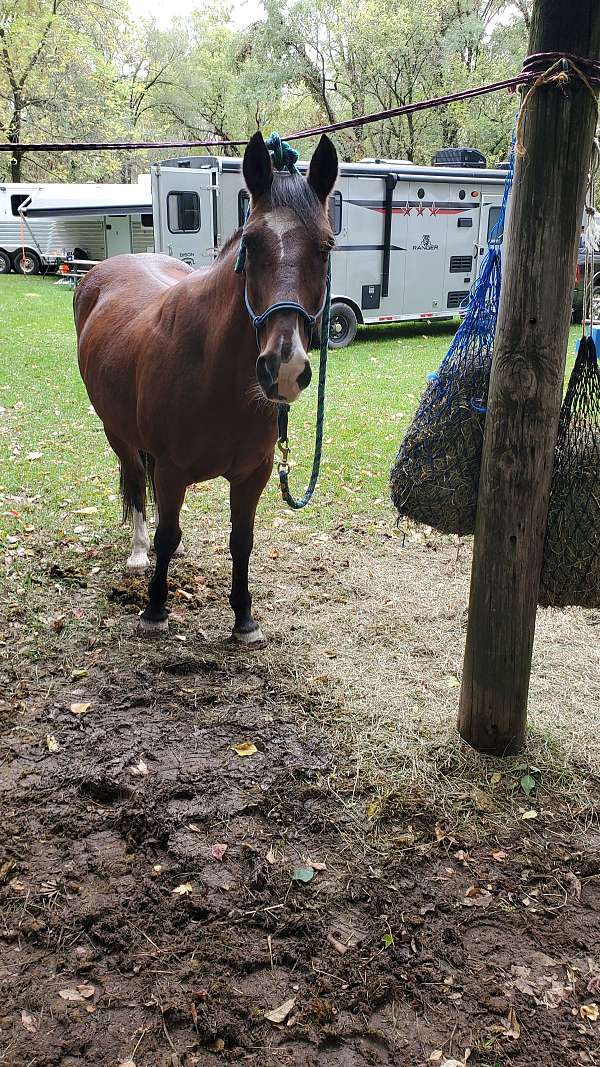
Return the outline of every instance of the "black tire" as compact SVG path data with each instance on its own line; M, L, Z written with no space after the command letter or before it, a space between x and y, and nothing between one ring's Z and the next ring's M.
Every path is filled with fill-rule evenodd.
M20 274L28 276L39 274L41 271L41 261L38 255L30 249L25 248L24 253L21 249L13 256L13 266L15 271Z
M10 274L12 267L12 265L10 257L7 253L0 249L0 275Z
M341 302L331 304L330 317L329 342L329 348L334 349L342 348L348 346L355 338L357 331L358 323L356 314L350 306Z

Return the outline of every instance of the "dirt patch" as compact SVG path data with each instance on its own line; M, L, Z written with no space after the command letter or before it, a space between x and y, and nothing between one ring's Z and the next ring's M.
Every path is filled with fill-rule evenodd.
M467 564L452 545L415 541L398 566L398 546L379 541L375 563L371 530L337 535L314 546L299 541L300 557L285 561L266 540L259 553L257 602L272 639L268 651L247 658L227 643L227 556L177 563L172 576L172 632L163 643L138 639L133 626L144 583L122 576L112 549L102 548L83 560L66 547L54 573L42 566L26 611L17 592L31 563L14 561L8 587L2 716L0 900L0 1049L9 1067L111 1067L132 1059L138 1067L228 1063L347 1067L455 1062L483 1067L600 1064L597 1007L600 1002L600 833L587 797L599 787L589 765L573 797L574 768L586 754L570 751L570 789L526 756L533 783L527 796L519 766L481 760L474 778L475 757L435 736L435 727L456 700L448 681L459 665ZM556 615L547 620L564 638L564 617L582 642L591 617ZM426 559L429 588L418 603L402 606L403 591L416 588ZM444 805L438 782L429 781L435 765L452 785ZM546 662L536 684L556 689L557 679ZM247 742L257 750L246 757L235 750ZM399 737L398 722L410 724L411 736ZM397 660L399 635L409 652ZM281 1007L281 1023L264 1017Z

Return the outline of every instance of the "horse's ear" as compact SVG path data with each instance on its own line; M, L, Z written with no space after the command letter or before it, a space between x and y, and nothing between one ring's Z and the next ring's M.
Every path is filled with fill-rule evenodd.
M253 199L257 199L270 188L273 176L273 169L271 157L266 147L262 134L258 132L252 136L245 150L243 162L243 174L248 189Z
M332 142L326 135L322 135L318 145L311 159L307 180L314 190L322 203L325 204L332 190L338 175L338 158L336 150Z

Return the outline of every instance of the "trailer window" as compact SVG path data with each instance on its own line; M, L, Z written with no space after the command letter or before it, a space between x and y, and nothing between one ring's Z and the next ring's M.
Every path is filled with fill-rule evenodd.
M153 213L141 213L141 223L142 227L147 228L153 228Z
M201 220L200 213L200 199L196 192L183 191L169 192L167 199L167 219L170 232L175 233L199 232Z
M19 209L22 204L29 199L29 194L13 194L10 198L11 206L11 210L13 215L19 217Z
M244 225L247 215L249 209L250 199L249 193L245 190L240 190L238 197L238 224L241 228Z
M338 235L341 231L342 227L342 196L340 192L336 190L329 198L328 210L330 222L334 235Z
M494 232L498 224L500 213L500 207L490 207L488 219L487 238L488 243L500 244L502 242L503 232L502 227L496 232Z

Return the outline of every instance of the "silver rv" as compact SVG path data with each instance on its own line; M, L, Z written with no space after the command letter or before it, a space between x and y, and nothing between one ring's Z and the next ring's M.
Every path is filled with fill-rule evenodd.
M444 318L458 314L466 299L498 217L506 171L486 169L483 157L473 150L447 150L437 155L446 159L454 153L461 162L424 167L401 161L366 161L354 164L341 164L339 177L330 201L330 214L337 242L332 261L332 306L330 340L332 347L342 347L352 342L359 324ZM156 250L184 260L196 268L210 264L224 241L243 223L248 199L242 176L240 159L201 156L168 160L152 167L152 195ZM477 165L464 163L464 155L479 160Z
M123 253L154 251L154 241L150 183L146 175L136 185L114 184L0 184L0 274L8 273L13 269L19 273L34 274L55 268L62 260L74 257L94 261Z

